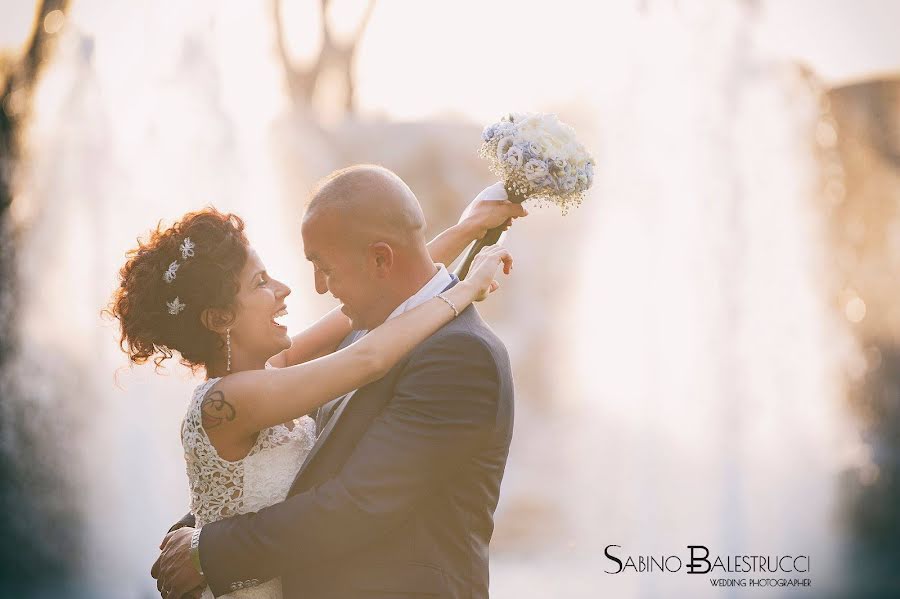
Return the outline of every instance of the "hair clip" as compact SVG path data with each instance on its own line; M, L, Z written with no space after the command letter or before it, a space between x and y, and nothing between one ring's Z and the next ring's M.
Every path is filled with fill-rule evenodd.
M166 271L163 275L163 280L167 283L171 283L175 280L177 271L180 265L176 260L171 263Z
M195 245L187 236L183 241L180 247L181 254L183 259L186 259L195 255L194 249Z
M177 315L181 312L186 308L186 304L180 301L180 298L176 296L171 302L166 302L167 307L169 315Z

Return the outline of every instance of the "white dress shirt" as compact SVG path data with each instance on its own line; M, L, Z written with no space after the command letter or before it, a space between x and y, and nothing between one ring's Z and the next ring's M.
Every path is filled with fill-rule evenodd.
M438 268L438 272L417 292L401 304L387 317L386 321L391 319L422 304L435 297L450 285L452 278L447 269L443 264L437 264Z

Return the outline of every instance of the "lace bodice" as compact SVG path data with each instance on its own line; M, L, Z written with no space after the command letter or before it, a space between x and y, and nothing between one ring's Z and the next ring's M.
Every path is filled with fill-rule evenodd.
M316 433L314 421L307 416L293 420L293 429L282 424L262 430L247 456L237 461L229 461L220 457L203 428L201 405L206 394L220 378L212 378L195 388L182 427L182 438L190 489L190 505L198 527L233 515L254 512L285 499L298 470L315 442ZM276 585L279 593L275 596L271 589L275 580L260 586L239 591L234 597L280 597L280 584Z

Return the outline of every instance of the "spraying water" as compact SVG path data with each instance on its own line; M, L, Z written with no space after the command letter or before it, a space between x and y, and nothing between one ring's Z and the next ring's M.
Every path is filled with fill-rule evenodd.
M577 213L579 242L566 245L581 263L558 318L569 332L548 355L558 356L556 396L567 406L568 420L546 432L555 468L547 479L529 484L570 493L557 542L543 555L509 561L509 575L494 579L494 589L510 595L593 597L601 590L615 597L724 597L752 591L755 596L790 596L788 589L713 589L705 576L666 573L609 575L617 566L603 556L608 544L621 556L688 555L687 544L704 544L714 554L810 555L816 593L834 592L841 579L842 538L836 522L837 475L844 465L850 437L841 405L844 391L839 368L854 348L831 310L815 135L820 119L819 91L794 67L771 61L755 44L755 9L751 3L721 3L656 3L627 23L631 44L620 51L630 68L617 84L604 83L592 97L603 135L596 140L601 174L594 195Z
M263 12L215 11L212 2L130 12L102 2L79 2L74 8L57 57L37 92L34 122L29 132L30 166L15 205L17 225L23 231L20 258L22 313L23 364L50 363L48 381L63 381L36 392L66 423L42 435L42 454L63 456L59 469L75 480L68 500L84 519L83 554L70 558L83 568L85 596L142 597L156 593L148 572L164 530L186 510L188 498L178 430L190 390L197 382L183 367L169 366L161 377L148 368L128 369L117 348L115 324L99 319L127 250L161 219L169 221L208 204L246 216L249 236L271 270L298 284L301 251L295 240L303 204L283 202L268 143L268 127L281 109L277 72L265 56L266 46L252 44L269 27ZM19 368L23 386L35 386L36 371ZM290 303L303 318L310 316L300 297ZM230 45L229 39L243 39L248 45L239 51ZM166 31L165 35L144 35L145 31Z

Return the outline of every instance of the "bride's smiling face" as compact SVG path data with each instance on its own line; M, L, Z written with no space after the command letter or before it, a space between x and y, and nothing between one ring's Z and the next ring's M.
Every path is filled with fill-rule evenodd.
M269 276L262 261L252 247L248 247L248 255L247 260L239 276L240 289L235 298L234 318L230 325L233 363L239 356L253 362L267 359L292 345L285 326L280 324L276 320L287 313L285 299L292 291L287 285Z

